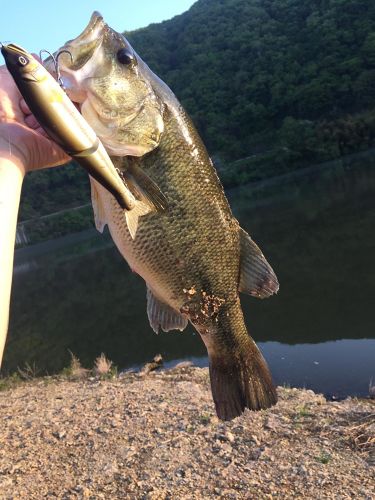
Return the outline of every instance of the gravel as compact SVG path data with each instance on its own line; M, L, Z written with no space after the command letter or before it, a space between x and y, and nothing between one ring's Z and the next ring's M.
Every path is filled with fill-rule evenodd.
M211 396L207 369L184 366L170 370L127 374L108 380L93 377L75 381L58 378L37 379L0 392L0 499L148 499L152 500L179 499L269 499L274 498L375 499L375 401L350 399L339 402L329 402L322 396L307 390L278 388L279 403L271 409L259 412L247 412L230 422L220 422L215 415Z

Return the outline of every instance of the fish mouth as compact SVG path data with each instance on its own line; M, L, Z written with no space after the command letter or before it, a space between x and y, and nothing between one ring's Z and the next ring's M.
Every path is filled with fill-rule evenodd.
M84 58L88 60L97 46L101 44L103 40L104 31L107 25L104 21L103 17L99 12L94 11L87 25L79 36L71 40L68 40L59 50L54 53L54 57L59 59L59 65L61 65L63 69L67 68L77 70L85 64ZM53 57L48 57L43 63L47 70L53 73L55 68L54 66L55 62ZM66 51L70 53L62 53L62 51Z
M89 60L95 58L95 54L99 49L103 42L105 31L108 27L103 18L98 12L94 12L92 15L88 24L81 34L76 38L65 43L65 44L55 56L59 58L59 63L61 63L61 70L79 71L86 65Z
M73 40L69 40L65 45L69 45L74 43L74 45L79 44L83 44L91 42L95 40L106 25L104 21L103 17L98 11L94 11L90 19L88 24L81 34Z
M96 56L100 50L104 38L105 32L108 27L100 13L95 11L92 15L88 24L79 36L72 40L67 41L59 50L54 53L54 57L49 57L42 63L50 73L57 77L57 65L61 74L61 82L63 86L70 98L76 105L80 105L86 98L86 93L82 89L82 81L89 76L96 61Z

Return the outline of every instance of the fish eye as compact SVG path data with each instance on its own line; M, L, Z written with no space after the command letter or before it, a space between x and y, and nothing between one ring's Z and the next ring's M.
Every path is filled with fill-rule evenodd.
M135 58L132 52L125 48L121 48L117 53L117 59L119 63L125 65L129 65L134 64L135 60Z
M18 64L21 66L26 66L28 63L29 62L27 58L23 56L19 56L18 59Z

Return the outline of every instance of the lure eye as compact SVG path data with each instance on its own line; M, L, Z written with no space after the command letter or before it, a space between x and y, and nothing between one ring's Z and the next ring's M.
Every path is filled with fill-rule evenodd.
M118 60L120 64L126 65L130 65L134 64L135 60L134 56L132 52L125 48L121 48L117 53L117 60Z
M23 56L19 56L18 59L18 64L21 66L26 66L28 63L29 62L27 58Z

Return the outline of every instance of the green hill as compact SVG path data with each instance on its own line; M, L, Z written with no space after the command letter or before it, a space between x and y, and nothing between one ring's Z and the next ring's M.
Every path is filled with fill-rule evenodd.
M191 115L219 169L224 185L229 186L274 175L316 162L321 162L375 146L375 2L368 0L199 0L185 13L170 20L126 34L136 50L155 72L168 83ZM83 174L72 167L69 171L59 170L33 174L27 180L21 210L21 219L65 208L67 203L78 205L88 201L87 183L82 182Z
M168 21L126 34L136 49L155 72L168 83L191 115L211 153L227 162L252 155L259 155L241 166L257 169L259 164L268 171L270 162L277 163L275 171L286 170L302 164L320 162L371 147L375 144L375 3L370 0L200 0L187 12Z

